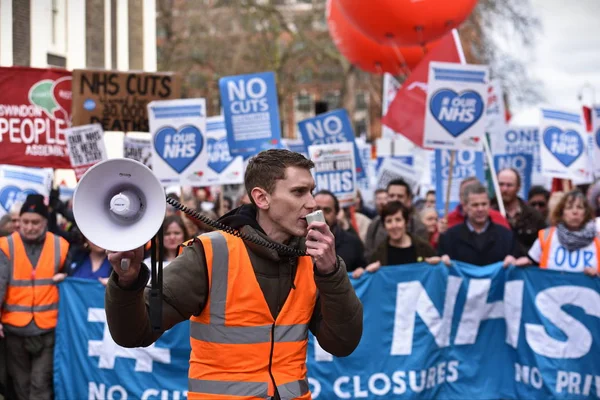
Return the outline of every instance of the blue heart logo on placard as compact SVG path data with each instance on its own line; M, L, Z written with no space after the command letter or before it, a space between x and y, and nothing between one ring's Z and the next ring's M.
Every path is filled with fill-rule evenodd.
M448 89L441 89L432 96L430 102L430 110L433 116L443 128L455 138L459 136L466 131L480 119L483 113L484 107L484 103L482 97L476 92L470 90L464 91L459 94L452 90Z
M180 173L186 169L201 153L204 143L203 135L197 127L192 125L187 125L177 129L170 126L161 128L155 136L154 141L155 148L159 156L176 172Z
M218 173L222 173L235 159L230 154L228 144L225 136L221 139L217 140L213 138L208 138L207 142L208 154L208 167Z
M544 144L549 151L566 167L568 167L575 162L584 151L584 144L579 133L573 130L564 131L557 127L549 127L544 131L543 138Z
M8 185L0 189L0 204L5 211L9 212L14 203L21 203L25 201L28 195L33 194L37 194L38 192L32 189L27 189L23 190L16 186L12 185Z

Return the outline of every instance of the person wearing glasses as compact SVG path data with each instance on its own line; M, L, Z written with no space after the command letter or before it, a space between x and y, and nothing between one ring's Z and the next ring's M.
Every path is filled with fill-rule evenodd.
M531 247L536 240L539 231L547 227L545 219L539 212L529 205L522 199L518 195L521 185L521 177L518 171L512 168L506 168L498 171L498 183L500 188L500 192L506 211L506 217L512 230L514 233L524 255ZM497 204L495 201L492 205L497 209Z
M542 186L534 186L529 190L528 197L528 205L535 209L547 220L549 216L549 207L548 207L550 196L550 192Z

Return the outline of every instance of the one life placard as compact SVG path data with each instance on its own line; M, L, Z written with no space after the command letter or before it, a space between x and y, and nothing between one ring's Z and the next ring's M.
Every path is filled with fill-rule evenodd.
M205 133L206 135L206 114L205 99L195 99L155 101L148 104L148 113L153 146L153 156L152 160L153 170L155 174L164 186L175 185L196 185L203 180L203 168L206 164L207 155Z
M315 163L314 174L317 190L328 190L334 193L342 207L348 206L354 204L356 193L356 171L354 157L354 149L352 143L338 143L336 144L317 145L308 147L310 158Z
M487 66L432 62L430 62L427 101L425 120L424 147L431 148L460 150L461 149L480 149L486 128L485 114L489 81L488 77L489 71Z
M353 144L354 156L356 163L357 173L357 179L361 179L366 176L363 164L355 138L354 131L346 109L339 109L326 113L320 114L315 117L306 119L297 123L305 146L328 144L348 142Z
M275 76L271 71L262 73L224 77L219 80L220 92L230 154L234 156L242 155L245 159L254 155L263 150L282 147L281 142L281 132L278 105L278 100Z
M587 134L582 112L572 112L548 108L541 108L542 117L540 129L541 139L541 160L542 174L553 178L570 179L588 179L592 173L590 169Z
M88 169L97 163L107 159L107 154L104 139L104 133L101 124L90 124L71 128L65 130L67 145L71 162L71 165L75 172L76 178L80 179Z

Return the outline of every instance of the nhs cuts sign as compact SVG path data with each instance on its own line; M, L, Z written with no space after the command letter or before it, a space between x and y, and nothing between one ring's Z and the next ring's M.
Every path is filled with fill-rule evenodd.
M483 66L430 62L424 140L424 146L428 148L453 149L480 149L481 141L486 129L485 114L488 86L488 66Z
M356 162L356 173L357 179L362 179L366 177L363 163L355 140L355 136L349 116L345 109L340 109L326 113L298 122L298 128L301 134L304 144L308 150L308 146L327 144L331 144L347 142L353 144L354 152L354 158Z
M241 156L247 158L263 150L281 146L281 136L277 92L274 72L269 72L255 74L224 77L219 80L220 92L230 153L234 156Z

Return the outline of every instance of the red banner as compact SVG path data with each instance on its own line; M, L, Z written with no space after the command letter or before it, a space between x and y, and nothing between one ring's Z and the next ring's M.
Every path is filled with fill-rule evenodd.
M9 164L33 167L71 168L64 132L71 124L71 103L72 99L71 84L72 80L71 72L58 69L41 69L22 67L0 67L0 164Z

